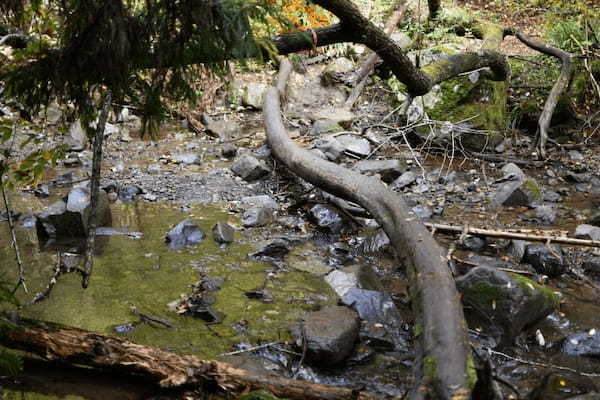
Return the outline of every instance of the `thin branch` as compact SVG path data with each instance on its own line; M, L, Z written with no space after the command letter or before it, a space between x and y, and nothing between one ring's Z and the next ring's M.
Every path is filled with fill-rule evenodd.
M11 234L11 247L13 248L18 268L18 280L14 289L12 290L15 294L19 287L23 287L25 293L28 292L25 280L25 273L24 266L21 259L20 253L15 230L14 222L12 218L12 211L10 210L9 203L6 193L4 183L4 176L0 174L0 186L5 207L7 215L7 219L9 227Z
M112 99L112 93L108 91L105 98L102 110L96 130L93 145L93 155L92 172L90 192L90 205L91 211L88 220L88 231L86 247L86 252L84 264L84 274L82 280L82 287L87 289L93 268L93 257L97 224L97 208L99 195L102 153L102 145L105 127Z

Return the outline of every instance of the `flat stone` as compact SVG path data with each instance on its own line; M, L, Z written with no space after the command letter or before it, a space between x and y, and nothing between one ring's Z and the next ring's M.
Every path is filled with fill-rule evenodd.
M600 240L600 227L595 226L587 224L581 224L576 227L574 235L577 239L578 238L589 240L596 240L596 241Z
M360 160L353 167L353 169L362 174L367 175L372 175L379 174L381 178L384 182L390 182L399 177L406 169L406 164L398 160Z
M342 108L326 108L318 111L314 114L313 119L314 121L323 120L328 120L339 125L345 129L349 129L352 123L356 119L356 115L352 112L346 109Z
M257 207L252 207L247 210L242 214L241 221L244 227L257 227L266 225L274 220L274 216L273 209L266 207L255 206Z
M184 247L201 243L205 239L205 234L199 226L190 220L183 220L167 233L165 240L171 249L179 249Z
M338 160L346 149L344 145L334 137L327 137L317 140L313 145L314 148L321 151L330 161L334 161Z
M309 134L312 136L320 136L326 134L330 134L340 132L344 130L338 123L332 120L326 119L320 119L315 121L312 126Z
M188 165L194 165L192 164L198 165L202 164L202 156L198 154L194 153L186 153L182 154L179 154L171 156L171 160L176 163L180 163Z
M392 182L391 187L396 190L400 190L414 183L417 179L417 175L415 172L411 171L406 171L408 172L405 172L395 180Z
M338 295L339 297L343 297L350 289L358 287L358 278L356 274L352 273L345 272L338 270L334 270L325 277L325 281L329 284Z
M255 82L250 82L243 87L242 101L242 105L251 107L255 109L262 110L263 104L264 96L269 87L269 86L263 83Z
M258 195L254 196L246 196L242 198L240 202L242 207L246 208L253 207L262 207L270 209L275 211L279 209L279 205L271 196L267 195Z
M342 135L337 137L338 141L345 147L345 151L350 153L359 157L367 157L371 151L371 147L369 142L366 138L361 138L350 135Z
M203 114L201 118L203 124L204 124L207 134L214 137L218 138L222 140L228 140L239 137L240 127L235 121L223 120L214 120L209 116L207 114Z

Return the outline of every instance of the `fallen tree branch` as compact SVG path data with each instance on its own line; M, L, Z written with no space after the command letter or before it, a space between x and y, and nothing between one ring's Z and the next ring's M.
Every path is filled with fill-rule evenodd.
M356 203L367 209L382 226L393 244L399 261L407 270L410 276L413 305L417 319L416 325L422 327L418 336L418 355L415 365L416 385L412 393L412 399L436 398L445 399L468 399L470 394L467 363L469 352L462 306L443 251L416 216L412 214L403 199L387 188L376 178L368 177L321 159L297 145L288 136L283 123L280 109L279 90L272 88L266 93L264 109L267 135L274 156L296 174L317 187L335 195ZM279 76L278 82L287 81L290 68L286 68ZM289 64L289 60L283 60L282 65Z
M424 225L428 228L437 232L454 233L464 234L464 233L482 236L506 239L522 240L526 241L550 243L563 244L575 246L594 247L600 247L600 241L573 238L544 235L539 235L522 232L495 230L477 228L428 222L424 222Z
M546 158L546 145L552 116L560 98L568 87L572 77L574 69L573 60L574 56L572 54L555 47L539 42L528 37L519 31L507 30L508 33L514 35L523 43L529 47L542 53L557 58L562 64L561 72L545 102L543 110L539 118L538 123L539 134L537 140L537 148L541 158Z
M265 375L235 368L226 363L200 359L194 356L177 354L154 347L134 343L122 338L108 336L80 329L53 325L29 320L12 321L0 317L0 323L3 328L0 332L0 344L9 348L21 350L38 356L46 360L59 360L65 363L117 370L129 374L139 374L149 378L164 387L176 387L186 385L193 385L211 392L220 391L234 395L250 390L265 389L280 397L302 400L340 400L351 399L366 400L385 399L385 396L341 387L337 387L284 378L276 375Z
M352 91L348 97L343 107L350 111L366 85L368 78L379 58L376 52L372 52L356 73L353 79L356 83ZM398 0L392 15L388 20L384 28L385 33L389 35L394 31L404 15L408 6L407 0Z

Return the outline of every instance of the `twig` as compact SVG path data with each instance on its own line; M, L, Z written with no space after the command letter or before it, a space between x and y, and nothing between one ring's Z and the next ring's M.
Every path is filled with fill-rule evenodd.
M14 249L15 257L18 267L18 280L13 291L13 295L17 291L20 286L22 286L26 294L28 292L25 280L25 275L24 266L21 259L20 254L19 248L16 235L14 223L12 217L12 212L9 206L9 202L5 191L3 175L0 175L0 186L5 207L7 215L7 219L9 227L11 234L11 247Z
M163 326L169 329L176 329L176 326L171 323L167 320L159 317L149 315L139 312L136 307L132 307L131 310L133 314L141 319L142 321L147 322L152 322Z
M549 243L556 243L576 246L593 247L600 247L600 241L563 237L557 237L531 234L520 232L493 230L469 227L469 233L480 236L485 236L498 238L531 241ZM451 225L427 222L423 222L427 228L442 232L457 233L463 233L465 229L461 226L455 226Z
M215 357L223 357L241 354L250 352L261 349L270 347L279 344L279 342L270 342L265 344L259 345L245 349L241 350L224 353L218 355Z
M93 155L92 172L90 192L90 207L91 211L88 220L88 231L86 247L86 251L84 265L84 274L82 280L82 287L87 289L93 268L93 255L94 251L97 222L97 209L100 186L101 163L102 157L102 145L105 127L107 120L113 93L109 90L106 95L104 102L103 107L96 130L93 145Z
M590 377L600 377L600 373L590 373L582 372L578 370L572 368L537 362L523 359L516 357L511 356L507 354L494 350L488 347L484 347L485 350L491 354L503 357L520 363L539 367L556 369L558 370L571 372L577 374L581 376Z

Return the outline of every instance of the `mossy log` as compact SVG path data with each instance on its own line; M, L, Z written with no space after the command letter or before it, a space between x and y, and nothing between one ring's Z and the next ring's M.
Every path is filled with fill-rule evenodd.
M235 368L226 363L212 360L203 360L191 355L182 355L166 351L155 347L137 344L122 338L113 337L75 328L61 326L28 320L11 321L0 318L0 345L38 356L42 359L117 371L123 374L134 374L146 377L163 387L184 387L204 390L208 393L219 393L227 395L237 395L253 390L265 389L281 398L304 400L328 400L357 399L366 400L385 399L389 397L342 387L337 387L284 378L276 375L267 375Z
M379 179L368 177L317 157L299 146L287 136L280 110L280 94L291 69L288 61L284 59L276 87L266 93L264 110L267 135L274 156L296 174L316 186L328 192L361 205L381 224L394 246L398 260L408 271L411 282L412 303L417 317L417 325L422 327L417 339L420 356L416 362L415 376L418 383L412 393L412 398L470 399L469 367L469 350L463 311L445 253L417 217L411 213L403 199L383 185Z

